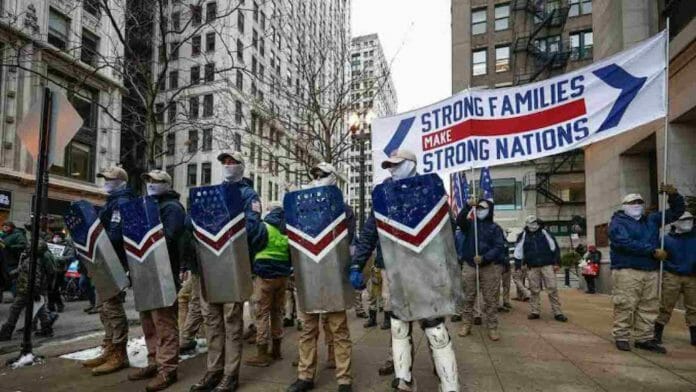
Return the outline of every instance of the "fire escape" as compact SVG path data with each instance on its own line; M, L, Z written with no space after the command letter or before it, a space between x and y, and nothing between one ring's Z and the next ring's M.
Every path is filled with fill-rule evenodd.
M555 155L538 161L535 171L525 174L523 181L523 189L526 191L535 191L559 207L577 205L583 205L585 202L579 201L565 200L551 189L551 179L554 175L573 174L585 173L582 163L584 159L583 149L576 149L563 154Z
M529 83L534 81L545 72L553 73L555 71L562 72L565 68L571 55L570 45L560 37L568 17L569 7L558 2L559 6L548 9L545 6L545 2L537 0L515 0L511 3L513 11L526 13L527 18L533 18L533 24L530 31L518 31L514 40L513 50L518 56L526 54L528 60L524 69L516 69L514 84L519 85ZM549 40L549 38L557 38L557 40Z

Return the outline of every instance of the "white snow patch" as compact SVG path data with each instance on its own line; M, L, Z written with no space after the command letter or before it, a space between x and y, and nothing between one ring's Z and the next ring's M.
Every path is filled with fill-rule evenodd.
M42 363L40 357L35 357L32 353L28 353L28 354L23 355L15 362L11 364L11 368L13 369L17 369L22 367L31 366Z
M129 361L131 367L143 368L147 366L147 349L144 337L130 339L127 344L127 349ZM80 361L84 361L98 357L102 352L101 346L92 348L60 356L62 358ZM198 344L195 353L180 356L180 361L186 360L207 352L208 350L206 339L197 339Z

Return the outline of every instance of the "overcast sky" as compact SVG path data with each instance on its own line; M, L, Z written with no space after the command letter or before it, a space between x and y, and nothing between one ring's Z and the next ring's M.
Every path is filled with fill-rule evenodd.
M436 102L451 95L451 71L450 0L368 0L352 0L352 35L356 36L374 33L378 34L387 59L391 64L392 74L399 102L398 108L399 112L407 111Z

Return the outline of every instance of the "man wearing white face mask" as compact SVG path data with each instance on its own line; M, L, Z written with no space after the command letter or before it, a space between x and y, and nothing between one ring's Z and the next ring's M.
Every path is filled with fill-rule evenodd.
M617 349L628 352L631 348L629 342L633 334L636 348L663 354L667 351L654 340L654 326L658 313L659 306L658 291L658 275L659 263L667 259L667 254L660 246L659 234L661 226L662 214L656 211L648 215L643 214L645 202L640 194L629 194L623 199L622 209L614 213L609 226L610 254L612 272L614 315L613 335ZM665 212L666 223L675 222L685 211L684 199L672 185L661 185L660 191L668 194L669 209Z
M673 230L665 239L665 249L668 254L668 258L665 262L664 267L665 271L662 283L662 299L659 313L655 326L655 339L661 344L664 327L670 320L673 309L681 294L683 297L683 302L686 310L685 319L690 332L690 344L696 346L696 230L694 230L694 216L686 211L673 225Z
M518 238L514 252L514 257L528 267L528 276L530 296L530 313L527 319L534 320L540 318L541 306L540 293L543 285L547 293L555 320L561 322L566 322L567 318L562 312L558 293L555 273L560 261L560 249L555 239L539 222L536 216L532 215L526 218L526 227Z

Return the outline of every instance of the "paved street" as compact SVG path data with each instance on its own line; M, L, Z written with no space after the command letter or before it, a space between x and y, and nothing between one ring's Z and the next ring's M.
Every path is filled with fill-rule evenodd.
M526 306L517 302L512 313L502 315L501 330L503 338L499 343L491 343L479 328L468 338L454 337L463 391L696 391L696 349L688 344L688 335L681 313L677 313L666 331L667 357L643 352L622 353L615 350L610 340L611 308L610 298L604 295L588 296L575 289L565 289L561 291L564 308L571 322L563 324L551 320L546 300L542 321L527 321ZM93 336L84 340L73 340L69 344L49 343L37 350L47 357L47 364L18 370L3 369L0 373L0 391L109 391L140 390L144 384L125 381L126 372L97 378L92 377L76 361L56 358L62 354L94 346L100 338ZM388 351L388 332L377 329L362 329L362 320L351 319L351 331L354 341L353 371L356 391L388 391L390 378L377 375L377 368ZM295 370L290 363L296 352L297 331L288 328L284 346L284 360L266 368L242 367L242 385L239 391L282 391L295 377ZM421 391L436 391L436 383L423 334L416 328L415 340L416 348L415 374ZM184 391L203 373L204 358L200 356L183 362L180 367L179 382L169 390ZM331 370L324 369L325 353L323 348L320 353L320 371L317 378L317 390L330 391L336 388ZM252 346L245 344L245 356L252 354ZM132 337L140 333L139 327L132 327ZM453 325L450 329L454 336L458 325Z

